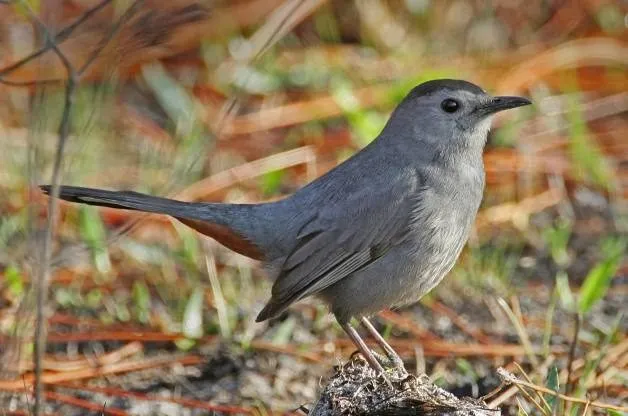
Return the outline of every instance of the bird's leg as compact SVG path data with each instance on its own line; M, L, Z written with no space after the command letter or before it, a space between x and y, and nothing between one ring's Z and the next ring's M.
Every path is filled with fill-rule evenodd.
M379 333L372 324L365 316L360 318L362 324L372 336L376 342L384 351L388 357L393 363L397 368L405 369L403 361L401 358Z
M339 322L344 331L345 331L352 341L355 344L359 351L367 361L373 370L375 370L377 374L382 374L388 384L392 387L392 384L386 375L384 370L382 366L359 335L357 331L353 328L349 322Z

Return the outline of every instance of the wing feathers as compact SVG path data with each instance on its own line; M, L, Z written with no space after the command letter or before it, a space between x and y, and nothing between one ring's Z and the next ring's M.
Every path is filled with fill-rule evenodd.
M385 254L389 248L399 243L405 238L415 199L418 180L415 172L394 177L381 177L359 192L341 199L314 212L298 233L293 251L288 255L274 284L270 301L257 320L263 320L275 316L297 300L318 293L376 260Z

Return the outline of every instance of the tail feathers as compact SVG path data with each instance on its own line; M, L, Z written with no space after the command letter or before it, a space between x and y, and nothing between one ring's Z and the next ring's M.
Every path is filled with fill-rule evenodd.
M251 221L243 215L243 210L250 208L243 205L231 206L232 209L239 212L230 212L226 211L230 206L221 204L206 204L185 202L152 196L130 191L111 191L89 188L69 186L61 186L59 197L64 200L76 203L170 215L203 234L213 238L230 249L251 258L258 260L263 260L265 256L258 243L264 239L255 238L257 228L248 224L238 226L237 220ZM39 186L45 194L50 194L52 189L50 185Z
M123 209L135 210L153 213L167 214L175 217L192 218L198 218L199 213L197 208L194 204L157 197L147 195L130 191L111 191L89 188L69 186L61 186L59 197L67 201L99 206ZM51 185L42 185L40 187L45 194L51 194Z

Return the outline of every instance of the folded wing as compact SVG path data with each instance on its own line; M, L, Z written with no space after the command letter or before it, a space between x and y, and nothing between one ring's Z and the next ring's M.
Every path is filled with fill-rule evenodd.
M273 286L271 299L256 319L260 321L274 317L298 300L318 293L330 286L382 257L393 246L402 242L406 235L412 212L416 204L418 182L417 177L407 174L383 181L368 188L363 188L333 203L321 202L322 207L300 230L294 248L285 261Z

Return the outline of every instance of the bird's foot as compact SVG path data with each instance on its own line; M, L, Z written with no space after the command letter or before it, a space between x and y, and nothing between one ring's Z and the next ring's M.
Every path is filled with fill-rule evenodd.
M407 378L408 374L403 364L403 362L397 361L386 355L381 354L374 351L370 350L368 355L356 350L351 357L352 360L356 354L360 354L363 358L375 372L377 375L382 377L390 388L394 389L393 381L397 382L401 380L405 380Z
M375 341L382 349L385 353L389 360L395 368L406 372L404 364L402 359L390 345L376 329L367 317L361 317L360 320L363 325L370 333ZM382 361L380 358L380 362Z
M374 352L377 359L383 366L391 368L391 367L406 373L405 365L403 361L400 356L396 354L395 350L388 350L384 349L385 355L380 354Z
M391 370L396 374L400 375L404 375L408 374L404 364L400 357L397 354L391 355L386 352L386 354L381 354L374 351L371 351L373 355L380 364L384 368Z

